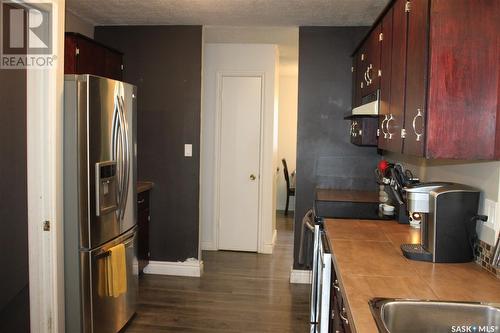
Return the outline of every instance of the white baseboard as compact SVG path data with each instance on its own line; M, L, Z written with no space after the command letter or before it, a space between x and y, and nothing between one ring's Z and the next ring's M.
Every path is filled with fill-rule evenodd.
M299 284L311 284L311 271L309 270L297 270L293 269L291 270L290 279L290 283Z
M273 235L272 240L270 244L264 244L261 251L258 253L267 254L272 254L273 252L276 241L277 236L277 232L276 228L273 232Z
M218 250L215 245L214 242L210 241L201 241L201 249L203 250L216 251Z
M203 270L203 262L195 259L189 259L183 262L176 262L154 261L150 261L148 265L144 269L144 274L150 274L167 275L178 276L201 277Z

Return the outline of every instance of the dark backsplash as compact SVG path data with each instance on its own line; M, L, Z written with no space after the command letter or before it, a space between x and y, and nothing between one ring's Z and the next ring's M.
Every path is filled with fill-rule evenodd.
M138 113L137 117L138 145L138 179L151 181L155 183L151 199L150 247L152 260L163 261L182 261L190 257L198 258L199 230L199 197L201 80L202 44L202 26L102 26L95 29L95 39L124 53L124 81L138 86ZM184 143L193 143L193 156L189 158L184 157Z
M376 148L354 146L349 141L349 121L342 119L351 109L351 69L352 61L350 57L351 53L367 31L368 27L301 27L299 31L299 83L297 157L297 165L294 255L294 268L299 270L298 257L302 216L313 206L315 188L328 188L362 190L377 190L374 171L379 158Z

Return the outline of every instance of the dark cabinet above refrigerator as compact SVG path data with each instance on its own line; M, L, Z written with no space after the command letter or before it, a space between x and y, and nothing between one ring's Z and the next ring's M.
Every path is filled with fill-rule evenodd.
M71 32L67 32L65 36L65 74L89 74L121 81L123 77L122 73L123 69L123 54L120 52L81 34Z

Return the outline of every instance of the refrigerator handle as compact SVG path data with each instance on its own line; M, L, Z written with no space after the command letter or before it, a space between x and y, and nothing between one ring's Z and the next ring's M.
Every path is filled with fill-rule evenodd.
M116 191L117 201L118 205L116 213L118 219L120 218L121 206L121 199L122 191L121 189L123 181L122 171L123 167L119 158L119 151L120 127L119 106L118 102L118 98L115 98L115 107L112 118L111 149L112 158L117 164L117 170L122 174L117 174L117 181Z
M123 154L122 155L122 173L123 171L122 191L120 200L121 204L120 216L120 220L124 218L126 208L127 204L128 193L130 178L130 151L128 133L128 127L125 119L124 112L124 100L122 96L118 96L118 109L120 121L120 131L123 149L122 150Z

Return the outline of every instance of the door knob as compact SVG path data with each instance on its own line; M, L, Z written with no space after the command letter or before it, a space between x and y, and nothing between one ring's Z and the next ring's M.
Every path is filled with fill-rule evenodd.
M249 178L250 178L250 180L254 181L256 178L256 176L252 174L251 174Z

